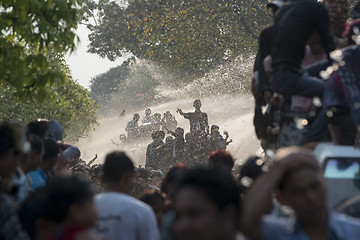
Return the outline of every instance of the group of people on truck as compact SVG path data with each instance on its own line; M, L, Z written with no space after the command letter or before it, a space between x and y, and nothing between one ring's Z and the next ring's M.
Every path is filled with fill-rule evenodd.
M151 114L151 109L145 109L145 115L141 121L142 125L139 125L140 115L137 113L134 114L132 120L128 122L124 130L127 131L127 140L131 141L139 139L139 138L149 136L152 132L162 130L166 131L169 130L175 130L177 126L177 122L174 116L168 111L165 112L162 117L160 113Z
M190 126L190 131L184 135L184 129L178 126L174 131L170 130L166 131L156 131L152 133L152 137L153 141L148 145L146 153L146 168L151 169L167 169L172 165L182 162L189 166L198 166L203 165L208 155L217 150L225 150L227 146L232 140L228 141L229 135L225 130L224 133L226 136L224 140L219 131L219 126L213 124L209 133L208 117L206 113L201 111L201 102L198 98L193 104L195 111L193 112L184 113L180 108L176 111L185 118L189 120ZM165 138L166 133L170 135Z
M284 111L286 104L289 111L297 111L296 104L303 111L308 112L312 111L310 123L307 125L299 145L312 146L318 142L331 138L335 144L345 144L359 146L360 122L357 116L360 112L359 104L360 92L359 53L357 42L359 38L359 14L356 8L348 16L349 4L345 1L327 1L321 2L310 0L274 0L267 5L274 17L274 24L261 32L259 40L259 49L254 66L253 91L255 99L255 115L254 122L257 134L260 139L269 139L271 126L276 117L263 114L262 106L267 105L271 108L279 104ZM314 96L321 103L314 106L312 102ZM341 36L338 31L344 32ZM338 21L343 18L343 22ZM304 107L308 105L308 110Z

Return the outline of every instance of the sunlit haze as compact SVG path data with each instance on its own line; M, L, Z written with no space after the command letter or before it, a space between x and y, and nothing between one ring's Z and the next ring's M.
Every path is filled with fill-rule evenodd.
M87 47L89 43L88 36L90 32L84 25L79 25L77 32L81 42L78 45L76 50L71 54L66 56L66 60L71 70L73 79L78 81L83 87L89 88L91 78L99 74L103 73L107 71L111 68L119 65L122 63L122 59L118 59L117 61L113 62L105 58L102 58L95 54L87 53Z

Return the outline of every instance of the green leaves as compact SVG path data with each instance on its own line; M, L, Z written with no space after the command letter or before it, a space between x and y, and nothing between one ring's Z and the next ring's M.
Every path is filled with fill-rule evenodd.
M57 119L62 125L64 129L64 134L67 140L71 142L75 142L81 137L85 136L86 133L94 128L97 124L97 112L98 106L95 101L91 98L88 91L70 78L66 78L63 84L59 85L54 85L45 92L40 88L36 93L18 94L16 88L6 83L0 84L0 101L7 104L0 105L0 121L11 120L16 120L26 124L31 121L38 118ZM40 102L38 100L41 94L44 99L46 95L46 101Z
M139 58L153 61L165 67L175 73L190 80L195 77L201 76L219 64L230 61L245 51L250 52L256 47L258 34L270 21L270 16L267 15L265 5L263 0L247 1L226 0L218 1L185 0L179 1L172 0L168 1L158 0L151 1L141 0L129 1L128 7L122 7L114 2L100 1L102 5L98 8L99 12L97 25L91 27L92 32L89 37L90 41L89 52L95 53L113 60L129 51Z
M49 50L59 53L64 53L68 51L73 51L75 47L75 40L78 40L74 32L79 18L81 2L80 0L50 0L46 1L42 0L23 1L9 0L5 0L0 3L0 82L9 84L15 88L18 92L25 92L30 89L34 89L39 88L39 92L44 92L46 85L65 80L65 76L60 70L51 68L51 64L45 56Z

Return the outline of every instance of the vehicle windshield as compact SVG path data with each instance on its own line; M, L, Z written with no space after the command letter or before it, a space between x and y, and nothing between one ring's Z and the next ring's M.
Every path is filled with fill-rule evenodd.
M327 160L324 169L324 175L328 185L329 193L328 199L330 207L335 207L339 203L345 200L350 197L360 194L360 157L358 158L332 158Z

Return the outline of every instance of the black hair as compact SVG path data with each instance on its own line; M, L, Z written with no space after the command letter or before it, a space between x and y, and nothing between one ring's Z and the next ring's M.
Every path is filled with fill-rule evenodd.
M43 152L44 147L44 143L43 139L36 135L32 134L31 133L28 137L28 140L30 144L31 150L32 151L37 151L35 152L40 153L42 150Z
M42 138L44 138L45 137L47 132L48 132L48 121L46 120L34 120L36 121L31 121L31 122L27 124L27 128L28 134L33 134L38 136Z
M126 152L119 151L115 151L110 153L106 156L105 161L103 167L103 178L105 182L117 182L121 181L124 175L129 171L134 172L134 165L132 161L125 153Z
M87 201L92 200L94 193L91 184L83 178L76 176L70 176L66 177L62 177L54 179L48 183L46 187L48 196L47 199L45 218L55 222L59 223L63 222L66 218L68 214L69 208L74 204L82 204Z
M5 122L0 125L0 156L1 156L8 151L13 148L16 148L15 143L16 142L15 135L15 130L13 126L9 123Z
M176 184L177 181L182 178L185 173L188 169L184 164L179 164L179 163L174 166L170 168L168 172L165 176L161 184L161 192L162 192L168 195L169 195L173 194L169 192L168 185L172 185Z
M264 163L259 156L250 156L245 162L242 166L240 170L240 178L247 177L251 178L254 182L255 181L257 177L261 175L261 174L265 172L262 169L262 167ZM257 161L261 160L260 161L260 162Z
M60 150L59 146L54 140L50 138L46 138L44 141L44 148L45 152L43 158L44 162L45 161L57 156L60 152Z
M36 221L40 219L45 217L46 209L47 211L48 198L46 186L38 189L29 195L21 205L18 212L18 215L20 223L31 239L35 239L36 229Z
M184 177L178 182L176 189L175 196L181 188L187 187L191 187L195 188L204 193L208 200L214 203L220 210L230 205L234 205L237 209L239 214L240 208L240 193L235 181L229 172L228 173L221 169L198 168L196 169L192 169L185 173Z
M163 197L159 191L148 191L144 193L144 195L139 198L139 200L146 203L151 206L153 206L160 202L160 203L164 203L165 201L164 197Z

